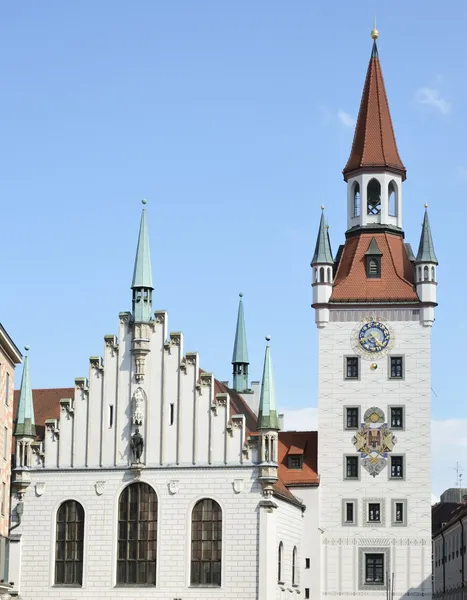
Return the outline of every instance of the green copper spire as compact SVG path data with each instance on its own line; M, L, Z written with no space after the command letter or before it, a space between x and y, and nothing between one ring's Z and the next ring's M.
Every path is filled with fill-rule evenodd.
M142 213L135 261L132 285L133 295L133 315L135 322L149 322L152 317L152 292L153 288L149 242L146 218L146 209L143 208ZM142 199L143 207L148 202Z
M29 360L28 355L26 355L24 361L20 392L14 436L26 436L35 437L36 433L33 402L32 391L29 370ZM29 349L29 346L25 346L26 353Z
M427 205L425 205L425 212L423 221L422 226L422 230L418 252L416 259L416 263L423 262L435 263L437 266L438 262L435 252L434 247L428 215L427 209Z
M241 292L238 297L240 297L238 311L237 323L234 346L232 359L233 371L233 389L238 392L244 392L248 391L248 366L249 364L247 346L245 322L242 297L244 296Z
M320 263L331 264L331 266L334 262L331 249L329 230L324 215L324 206L321 206L322 211L317 239L316 243L315 250L311 264Z
M266 339L267 343L266 347L262 382L258 417L257 426L257 430L266 429L280 430L279 421L277 413L274 380L269 342L271 337L267 336Z

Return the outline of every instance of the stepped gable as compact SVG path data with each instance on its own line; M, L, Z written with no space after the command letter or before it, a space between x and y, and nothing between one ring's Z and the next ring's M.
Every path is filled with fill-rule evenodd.
M408 256L402 235L385 232L378 233L370 232L349 236L341 254L336 273L330 302L393 302L418 302L418 297L415 290L413 268ZM382 254L381 261L381 278L368 278L366 272L366 260L365 255L374 237Z

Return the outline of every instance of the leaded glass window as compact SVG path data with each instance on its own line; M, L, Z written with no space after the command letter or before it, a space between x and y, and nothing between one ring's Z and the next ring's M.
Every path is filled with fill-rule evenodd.
M156 585L157 533L157 494L147 483L137 482L126 487L122 492L119 499L118 530L117 584L124 585Z
M222 529L222 512L218 503L212 499L206 498L199 501L194 507L192 513L191 546L191 585L221 586L221 581Z
M83 569L84 523L84 510L79 502L72 500L68 500L61 504L57 512L56 533L55 570L55 585L82 585Z

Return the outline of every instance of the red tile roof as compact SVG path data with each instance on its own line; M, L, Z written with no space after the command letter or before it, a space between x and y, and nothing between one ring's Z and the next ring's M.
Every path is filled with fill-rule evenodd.
M330 302L384 302L417 302L418 298L414 286L414 277L412 264L409 260L402 236L398 234L384 233L361 233L349 236L346 241L337 269ZM381 278L368 278L366 274L366 261L365 254L373 238L375 238L378 246L382 253L381 262Z
M318 464L318 432L314 431L285 431L279 433L279 470L278 474L280 479L286 486L303 485L319 485ZM287 457L290 454L299 453L292 450L297 448L303 451L303 464L302 469L289 469Z
M397 147L381 67L375 42L368 68L364 87L350 156L343 171L345 181L355 173L363 168L379 169L383 168L399 174L405 181L406 175L406 170L400 158Z

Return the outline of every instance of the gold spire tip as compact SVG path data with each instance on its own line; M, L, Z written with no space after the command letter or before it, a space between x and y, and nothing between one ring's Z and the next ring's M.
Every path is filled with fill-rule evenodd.
M324 210L325 207L323 203L321 206L321 210Z
M424 205L425 210L426 209L428 208L428 204L426 202Z
M373 28L371 32L371 36L374 41L376 41L377 40L379 36L379 32L376 26L376 16L375 14L374 20L374 24Z

